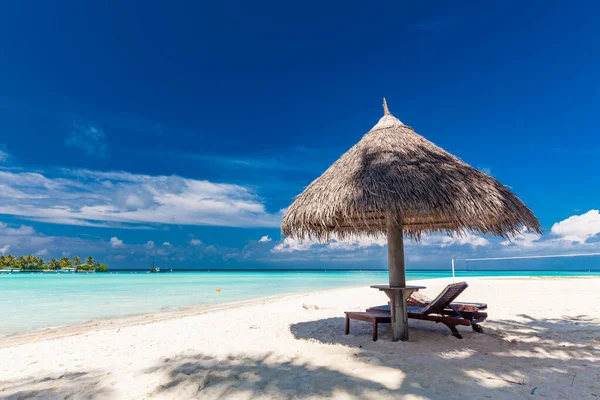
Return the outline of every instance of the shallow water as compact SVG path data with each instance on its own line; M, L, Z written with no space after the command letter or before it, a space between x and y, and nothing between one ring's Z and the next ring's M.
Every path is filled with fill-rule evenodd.
M387 283L387 271L217 271L171 272L152 274L144 272L114 271L110 273L83 274L59 273L16 273L0 275L0 296L2 307L2 317L0 325L0 336L18 334L46 328L87 322L93 320L147 313L187 306L215 305L243 300L289 293L295 293L341 287ZM457 271L456 278L482 276L600 276L600 272L550 271ZM407 271L408 280L444 277L451 277L449 271Z

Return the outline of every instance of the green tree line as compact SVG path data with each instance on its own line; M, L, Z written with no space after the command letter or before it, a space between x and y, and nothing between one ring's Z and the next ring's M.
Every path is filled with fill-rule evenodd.
M106 265L98 263L94 260L92 256L88 256L83 263L79 256L74 256L72 260L66 256L59 259L53 258L48 261L48 263L42 258L35 255L28 255L16 257L11 254L0 256L0 268L7 268L27 270L58 270L70 268L75 268L76 270L91 271L105 271L108 269Z

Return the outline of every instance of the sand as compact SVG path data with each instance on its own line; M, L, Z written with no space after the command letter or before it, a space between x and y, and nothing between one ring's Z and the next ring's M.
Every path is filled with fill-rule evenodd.
M411 321L410 343L391 343L389 326L380 327L380 340L372 342L369 324L352 320L351 335L345 336L343 312L386 303L383 293L366 287L335 290L277 298L201 313L123 322L114 321L93 326L68 328L54 332L0 340L0 399L187 399L192 398L261 399L331 398L338 399L520 399L600 399L600 278L564 279L530 278L524 279L479 278L469 280L470 286L460 300L488 302L490 318L483 324L485 331L482 335L460 326L464 339L455 339L442 324ZM411 282L428 286L423 292L432 297L448 283L447 279Z

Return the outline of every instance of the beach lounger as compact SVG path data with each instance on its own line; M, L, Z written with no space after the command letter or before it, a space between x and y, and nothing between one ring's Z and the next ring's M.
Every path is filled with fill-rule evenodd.
M471 312L480 311L487 309L487 303L461 302L452 302L446 309L448 312L457 311ZM417 292L416 292L407 299L407 306L427 307L431 303L431 299ZM390 312L390 305L389 301L388 304L369 308L367 311L382 312ZM464 288L468 287L467 282L461 282L452 285L457 285L464 286Z
M414 306L424 307L428 305L432 300L426 296L418 292L414 292L407 300L407 305ZM487 303L462 302L452 302L450 306L460 307L464 307L468 308L470 307L474 308L478 310L483 310L487 309ZM461 282L460 284L466 284L465 282Z
M462 338L456 327L459 325L467 326L471 326L473 330L480 333L484 331L478 323L484 321L487 317L487 313L481 312L470 307L455 307L451 303L469 286L464 282L449 285L432 301L424 307L412 306L407 306L408 318L431 321L444 324L451 330L452 335L460 339ZM391 322L391 313L377 307L367 309L367 312L346 312L346 334L349 334L349 319L356 319L373 323L373 337L375 341L377 337L376 329L379 323L387 323Z

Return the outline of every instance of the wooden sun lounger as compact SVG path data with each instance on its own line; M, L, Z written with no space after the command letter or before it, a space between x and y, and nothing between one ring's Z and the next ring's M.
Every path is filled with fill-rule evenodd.
M461 312L472 312L481 311L487 309L487 304L483 303L473 303L453 302L444 310L447 312L452 313L456 311ZM367 311L376 312L391 312L389 301L387 305L376 306L368 308ZM407 306L419 307L423 308L427 306L430 302L418 304L419 303L415 304L407 300Z
M486 303L462 302L453 302L449 305L458 308L470 308L468 307L474 308L478 310L484 310L488 308ZM420 301L412 297L407 300L407 305L424 307L431 303L431 301Z
M474 306L466 306L458 307L452 303L468 286L466 282L462 282L449 285L431 302L424 307L407 306L408 318L431 321L444 324L451 330L452 335L460 339L462 338L456 327L459 325L467 326L471 326L473 330L480 333L484 331L478 323L484 321L487 317L487 313L478 311ZM367 312L346 312L346 334L349 334L349 319L356 319L373 323L373 340L377 340L377 325L380 323L387 323L391 322L391 313L383 308L380 306L367 309Z
M467 320L469 315L487 309L487 303L463 302L451 302L444 310L444 314L454 315L458 313L464 314ZM421 301L413 297L409 297L407 300L407 306L426 307L432 302L430 301ZM390 312L390 304L388 301L388 304L379 306L370 307L367 311L372 312ZM466 283L462 282L455 285L466 285Z

